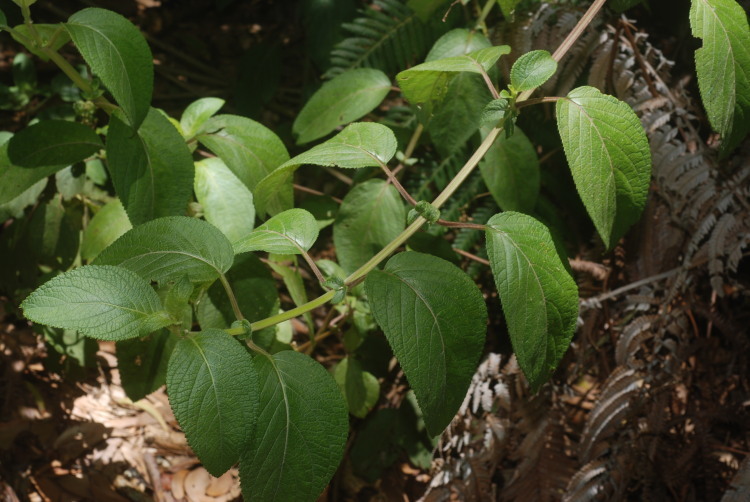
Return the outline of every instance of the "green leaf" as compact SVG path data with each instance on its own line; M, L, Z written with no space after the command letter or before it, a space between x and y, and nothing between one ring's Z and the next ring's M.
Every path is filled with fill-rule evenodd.
M530 90L534 89L544 84L548 79L552 77L557 70L557 63L547 50L534 50L520 56L512 66L510 77L513 89L518 92Z
M132 223L136 225L159 217L185 214L186 208L193 192L194 165L191 154L181 135L163 114L155 109L151 109L141 127L136 133L122 118L120 113L113 114L109 126L106 145L108 164L113 184Z
M301 254L309 250L318 238L318 226L314 216L307 211L295 208L279 213L254 230L248 235L234 242L234 249L236 254L253 251L262 251L279 254Z
M376 377L370 373L363 370L360 362L350 357L346 357L337 365L334 371L334 378L346 399L349 411L353 415L359 418L364 418L378 401L380 390L380 385Z
M219 98L209 97L198 99L187 106L182 115L180 120L180 124L182 131L186 138L192 138L209 119L223 107L225 100Z
M174 322L163 309L157 294L146 281L131 271L118 267L89 265L58 275L31 293L21 305L26 317L35 322L65 329L75 329L92 338L117 341L143 336Z
M166 330L161 330L145 338L138 338L116 342L116 353L122 386L129 398L133 401L138 401L153 392L166 383L166 377L169 358L177 341L177 337Z
M256 185L260 180L276 169L290 158L284 145L275 133L259 123L247 118L233 115L219 115L211 118L205 122L198 132L197 139L215 154L220 157L238 178L254 193Z
M509 113L510 108L509 100L502 98L490 101L483 109L480 121L480 125L494 127Z
M534 146L517 126L513 135L509 139L503 134L495 141L479 164L482 177L496 202L505 211L512 211L529 212L534 209L540 188L540 170L538 158Z
M695 57L700 93L712 128L722 135L722 154L728 154L750 131L750 30L746 11L735 0L692 0L690 15L690 23L694 36L703 39L703 47L695 51Z
M105 147L97 134L90 128L82 124L60 120L47 120L38 122L20 131L11 138L8 143L8 155L11 162L17 166L27 168L43 167L54 165L69 165L83 160Z
M498 3L505 18L510 19L514 12L515 8L520 2L522 0L498 0Z
M220 230L205 221L187 217L165 217L132 228L97 256L95 263L99 265L115 265L132 270L147 280L161 282L178 279L185 275L194 283L205 283L215 280L232 266L234 254L231 244Z
M246 451L252 438L258 416L259 395L258 376L253 360L246 348L230 335L221 330L208 330L182 339L178 342L169 361L167 373L167 389L171 407L190 445L207 471L218 478L239 460L241 454Z
M299 272L298 264L294 256L274 255L269 255L268 266L275 272L280 275L287 290L293 301L296 306L300 306L306 304L308 300L307 290L304 282ZM311 313L306 311L303 316L308 326L311 334L315 331L315 325Z
M87 226L83 233L81 248L81 259L90 261L97 257L98 254L114 242L122 235L133 227L130 223L119 199L115 199L104 206L96 213Z
M153 90L153 58L147 43L136 26L120 15L108 10L97 8L87 8L73 14L65 25L74 43L95 75L99 77L121 107L133 128L137 129L148 114Z
M357 185L345 196L333 226L333 237L339 264L349 274L364 264L405 229L406 212L401 198L396 189L382 180L373 179Z
M374 270L367 276L365 287L375 320L383 330L419 402L428 432L433 436L439 435L452 419L463 401L483 350L486 332L487 312L481 291L467 275L457 267L442 259L429 255L413 252L405 252L391 257L383 271Z
M240 472L243 494L247 500L262 501L282 500L315 501L335 472L342 458L348 432L348 418L346 405L339 389L332 377L322 366L305 355L292 351L283 351L268 357L259 355L253 359L260 381L260 411L255 435L249 447L244 449L240 461Z
M567 159L579 194L600 236L608 248L612 247L632 224L637 221L645 205L651 174L651 157L648 141L639 119L628 105L611 96L603 94L594 88L586 86L573 89L566 98L561 98L557 103L557 124Z
M0 28L3 28L8 27L7 23L7 19L4 13L0 9Z
M293 207L293 198L292 181L294 172L303 164L348 168L358 168L374 166L388 163L395 154L398 146L395 136L389 128L380 124L367 122L350 124L337 135L329 140L289 160L262 180L258 185L255 194L257 212L274 214Z
M339 75L323 85L307 102L295 120L292 131L297 137L297 144L303 144L325 136L341 125L357 120L377 107L387 95L391 87L391 82L387 75L379 70L371 68L361 68L349 70Z
M505 212L494 216L488 221L486 234L488 255L510 334L512 344L520 366L535 392L551 375L567 349L574 333L578 314L578 297L576 284L564 266L547 227L530 216L512 212Z
M20 196L37 183L58 171L65 168L65 165L60 165L46 166L35 168L24 168L13 165L8 157L8 142L0 144L0 204L6 204Z
M235 263L226 275L229 282L235 294L241 312L251 323L277 313L279 304L276 282L273 278L268 268L257 256L250 254L244 254L236 257ZM217 282L212 285L196 305L196 316L202 329L215 328L222 329L227 327L236 319L225 290L223 286Z
M206 220L221 230L232 243L245 236L253 230L255 217L255 212L252 193L228 168L222 160L214 157L203 160L195 163L195 195L203 210L203 214Z
M6 202L0 204L0 221L5 221L10 218L22 218L25 209L29 206L37 202L40 195L47 186L47 179L42 179L25 190L15 197ZM3 169L0 166L0 174Z

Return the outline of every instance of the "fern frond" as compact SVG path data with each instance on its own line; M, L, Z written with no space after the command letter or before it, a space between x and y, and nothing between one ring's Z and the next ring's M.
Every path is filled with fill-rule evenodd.
M349 23L344 23L342 28L351 35L336 45L330 54L331 66L323 78L331 78L347 70L362 67L377 68L389 74L394 74L420 61L428 51L431 43L450 27L446 24L433 21L423 22L402 0L375 0L372 4L361 12L362 16Z

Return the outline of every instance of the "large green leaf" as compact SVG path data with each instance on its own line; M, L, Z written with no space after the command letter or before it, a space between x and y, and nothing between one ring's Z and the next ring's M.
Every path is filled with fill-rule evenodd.
M235 263L226 275L236 297L240 310L248 321L255 322L278 312L279 303L276 282L273 278L269 269L258 257L252 254L244 254L236 257ZM214 328L223 329L230 325L236 319L229 299L223 286L217 282L212 285L196 305L196 316L202 329Z
M220 230L205 221L187 217L165 217L135 227L129 231L98 255L95 261L96 265L116 265L132 270L147 280L162 282L187 276L192 282L199 283L212 282L232 266L234 253L231 244Z
M395 136L388 127L375 123L355 123L349 125L333 138L289 160L262 180L258 185L255 195L256 207L259 212L275 214L293 206L292 178L296 169L305 164L347 168L358 168L374 166L388 163L395 154L398 146Z
M375 179L356 185L344 198L334 223L333 237L339 264L349 274L365 263L390 242L405 228L406 213L403 202L397 190L391 185L382 180Z
M109 90L126 115L131 126L136 130L148 114L153 90L153 58L148 45L138 29L124 17L109 10L97 8L88 8L77 12L70 17L65 27L86 62Z
M204 145L221 158L237 177L255 194L255 187L258 182L289 159L288 153L284 145L275 133L261 124L248 118L232 115L217 115L207 120L200 129L196 137Z
M600 236L608 247L612 247L632 224L637 221L645 205L651 174L651 156L647 138L638 118L629 105L588 86L574 89L557 103L557 124L567 159L579 194Z
M303 144L325 136L341 125L357 120L371 111L379 105L391 89L391 82L387 75L379 70L371 68L361 68L346 71L326 83L310 98L297 117L293 125L293 132L297 137L297 144Z
M65 168L65 164L32 168L24 168L13 165L8 156L8 142L6 141L0 145L0 204L5 204L15 199L37 183L51 175Z
M544 84L557 71L557 63L547 50L535 50L524 54L518 58L512 67L510 76L512 85L515 91L520 92L534 89Z
M118 364L118 368L123 388L130 399L134 402L145 397L166 383L166 377L169 358L177 341L177 337L164 328L146 338L137 338L116 342L116 353Z
M83 160L105 147L98 135L90 128L82 124L60 120L50 120L39 122L21 130L10 139L8 145L8 156L13 165L26 168L32 168L56 165L69 165Z
M534 146L519 128L515 126L513 135L508 138L503 134L495 141L482 160L479 165L482 177L496 202L503 210L518 211L528 213L534 209L540 188L540 171L538 158Z
M486 331L487 312L482 293L473 281L455 265L434 256L415 252L405 252L391 257L383 271L374 270L366 277L365 286L375 320L383 330L416 396L423 414L427 429L432 436L439 435L452 419L463 401L483 350Z
M255 210L252 193L228 168L220 158L213 157L195 163L195 195L202 208L205 219L223 232L231 242L235 241L247 235L253 230L255 217Z
M180 119L180 124L183 133L186 138L192 138L209 119L222 108L225 103L223 99L211 97L207 97L196 100L186 107Z
M124 121L119 113L113 114L109 126L106 145L108 165L114 187L124 206L132 223L136 225L159 217L185 214L186 208L193 191L194 168L191 154L181 135L163 114L152 108L137 132Z
M347 408L339 388L329 373L319 364L305 355L292 351L283 351L268 357L260 354L253 359L260 381L260 410L255 435L249 447L244 449L240 461L240 474L243 493L247 500L260 501L315 501L335 472L342 458L348 432Z
M119 199L115 199L104 206L96 213L84 230L81 245L81 258L84 260L92 260L103 250L132 228L132 226Z
M244 237L233 244L236 253L241 253L253 251L262 251L279 254L301 254L309 250L317 239L319 232L317 222L312 214L302 209L294 208L280 213L273 217Z
M177 344L169 361L167 376L167 389L171 407L191 447L198 456L205 468L214 476L220 476L239 460L241 454L246 451L253 436L258 415L259 394L258 377L251 355L238 341L224 331L212 329L181 339Z
M116 341L143 336L174 322L162 308L158 295L146 281L133 272L119 267L90 265L78 268L55 277L31 293L21 305L25 316L32 321L58 328L79 330L84 335L99 339Z
M721 134L723 139L722 150L725 154L732 150L750 131L750 30L746 11L734 0L691 0L690 21L693 35L703 40L703 47L697 50L695 54L697 76L701 96L713 129Z
M549 378L567 349L575 329L578 312L578 297L576 284L564 266L547 227L530 216L512 212L506 212L492 216L487 225L487 252L507 323L512 344L521 368L535 391Z

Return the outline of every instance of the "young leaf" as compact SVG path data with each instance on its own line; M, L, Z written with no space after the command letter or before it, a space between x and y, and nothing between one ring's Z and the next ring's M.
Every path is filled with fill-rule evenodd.
M513 89L518 92L530 90L534 89L544 84L547 80L553 76L557 69L557 63L552 57L548 51L542 50L535 50L527 53L518 58L512 67L510 76Z
M205 219L223 232L232 243L245 236L253 230L255 217L255 211L252 194L248 188L232 173L221 159L213 157L195 163L195 195L202 208Z
M137 28L125 18L109 10L97 8L87 8L73 14L64 26L86 62L107 88L123 110L131 127L137 129L149 113L153 84L153 57L146 41Z
M335 472L342 458L348 432L348 415L343 396L330 374L319 364L305 355L292 351L283 351L271 356L257 355L253 360L260 382L260 409L256 433L249 447L245 448L240 458L240 475L243 493L247 500L262 501L287 500L314 502Z
M119 199L115 199L104 206L96 213L84 230L81 245L81 258L88 261L92 260L103 250L132 228L132 226Z
M136 225L159 217L185 214L186 207L192 195L194 172L192 156L181 135L163 114L152 108L142 125L137 132L124 121L119 113L113 114L109 125L106 145L108 164L114 186L132 223Z
M529 212L534 209L540 188L540 171L538 158L533 145L519 128L515 127L514 133L509 139L503 134L496 140L482 160L479 165L482 177L496 202L505 211L512 211Z
M270 219L246 236L234 242L234 249L236 254L253 251L262 251L279 254L301 254L309 250L316 240L319 232L317 223L313 215L302 209L295 208L280 213Z
M143 336L174 322L162 308L158 295L146 281L131 271L118 267L89 265L58 275L31 293L21 305L26 317L35 322L65 329L74 329L93 338L116 341Z
M713 129L722 135L722 153L727 154L750 132L750 30L746 11L734 0L691 0L690 21L693 35L703 40L703 47L697 50L695 54L697 76L701 96Z
M382 271L374 270L366 277L365 286L375 320L383 330L417 398L430 436L439 435L455 415L464 399L484 346L487 318L486 306L480 290L468 276L456 266L434 256L413 252L405 252L392 257Z
M116 342L116 353L122 386L129 398L133 401L142 399L166 383L166 376L169 359L178 338L167 330L162 329L146 338L140 339L138 338Z
M364 418L378 401L380 390L380 385L376 377L370 373L363 370L360 362L350 357L346 357L337 365L334 371L334 378L342 392L346 398L348 409L351 414L359 418Z
M370 112L380 104L390 90L391 82L387 75L379 70L371 68L361 68L349 70L339 75L323 85L307 102L295 120L292 131L297 137L297 144L304 144L327 135L339 126L356 120Z
M506 212L493 216L487 223L487 252L507 323L512 344L520 365L534 392L549 378L567 349L575 329L578 312L578 297L576 284L561 261L549 231L545 226L530 216L512 212Z
M96 265L115 265L132 270L147 280L160 282L179 279L185 274L192 282L199 283L212 282L232 266L234 253L231 244L220 230L205 221L187 217L165 217L135 227L129 231L98 255L95 261Z
M225 103L223 99L211 97L205 97L197 100L188 105L181 116L180 123L182 131L186 138L192 138L200 129L205 123L209 119L222 108Z
M171 407L191 447L198 456L205 468L215 477L219 477L238 461L242 453L246 451L252 438L258 416L259 395L258 376L252 357L242 344L224 331L212 329L181 339L177 344L170 358L167 373L167 389Z
M375 123L355 123L349 125L333 138L289 160L258 183L255 200L258 212L275 214L293 206L292 177L297 168L304 164L349 168L358 168L376 166L389 162L396 152L397 142L394 134L388 127Z
M628 105L591 87L584 86L572 90L566 98L561 98L557 103L557 122L565 153L579 194L599 234L607 247L611 248L632 224L637 221L645 205L651 174L651 157L648 141L639 119Z
M48 120L38 122L20 131L11 138L8 143L8 155L12 164L20 167L31 168L55 165L69 165L83 160L97 152L104 147L98 135L90 128L82 124L61 120Z
M0 141L0 204L5 204L13 200L38 182L59 171L65 168L67 165L55 165L32 168L24 168L13 165L8 156L8 141L4 142Z
M288 153L284 145L275 133L259 123L248 118L234 115L219 115L208 119L198 131L197 139L215 154L220 157L238 178L254 193L256 184L262 179L289 159Z
M405 227L406 212L401 198L396 189L382 180L373 179L357 185L346 195L334 222L333 237L339 263L347 273L351 273L370 259L381 249L395 238Z

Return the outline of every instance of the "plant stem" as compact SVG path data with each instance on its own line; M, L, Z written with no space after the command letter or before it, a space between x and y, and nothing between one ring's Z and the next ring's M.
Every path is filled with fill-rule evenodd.
M486 26L485 21L492 9L497 2L497 0L488 0L485 4L483 8L477 21L477 27L481 27L484 33L487 34L487 30Z
M322 273L318 267L306 251L302 250L302 255L308 265L311 269L318 280L321 284L325 282L325 278Z
M399 181L395 176L393 172L389 169L385 163L378 161L381 168L385 173L388 179L387 183L392 183L397 190L401 195L410 205L415 206L417 202L408 192Z
M335 290L331 290L313 300L288 311L261 320L251 324L252 331L257 331L296 317L312 310L326 303L332 299L335 294Z
M544 103L554 103L564 98L556 97L543 97L539 98L536 98L524 100L523 102L516 102L516 108L520 109L524 107Z
M220 280L226 292L233 310L236 319L240 321L244 319L244 317L240 310L239 306L233 291L225 275L221 273Z
M480 72L484 80L494 99L499 99L500 96L491 79L488 74L480 64Z
M402 162L392 171L394 176L398 174L402 170L406 167L406 163L411 157L424 130L423 124L419 123L415 129L406 148L404 152L404 157Z
M94 90L89 82L79 74L77 70L63 57L58 52L53 50L48 47L44 47L40 49L48 58L56 64L75 85L85 93L92 94ZM95 104L109 114L110 114L119 107L110 102L105 98L100 96L94 100Z
M567 52L569 50L592 21L604 4L606 0L595 0L593 4L589 7L577 24L553 54L552 57L559 63Z

